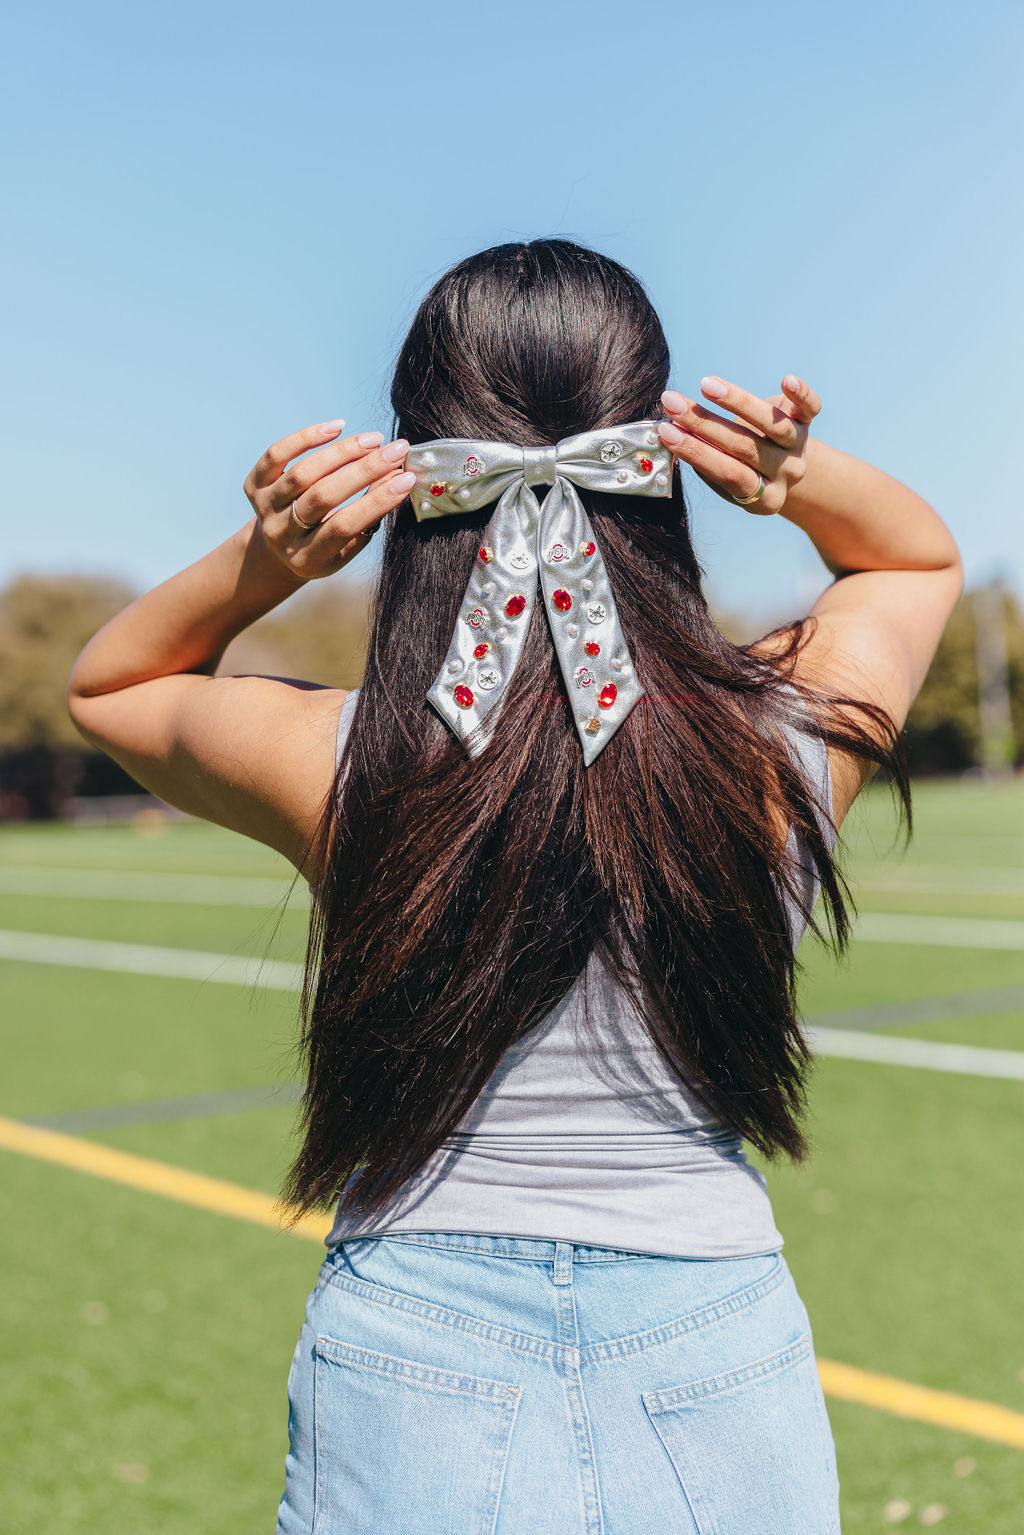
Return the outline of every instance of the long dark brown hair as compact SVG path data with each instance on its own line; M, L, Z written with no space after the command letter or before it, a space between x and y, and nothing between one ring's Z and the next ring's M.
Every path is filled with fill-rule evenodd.
M424 698L446 654L490 509L418 524L408 500L388 519L366 670L334 789L320 821L299 1050L306 1077L299 1149L281 1194L294 1216L335 1202L371 1218L455 1131L506 1051L558 1004L595 951L633 1002L662 1056L706 1109L769 1157L807 1155L801 1121L809 1053L794 1010L795 963L785 904L805 888L783 838L791 826L820 883L832 943L847 941L849 901L814 791L783 739L787 725L875 762L890 761L908 809L906 779L891 722L878 708L812 694L789 680L808 623L793 625L772 661L724 638L707 610L678 471L670 500L581 493L607 563L617 608L646 694L591 766L585 769L542 604L536 606L524 654L509 684L492 742L471 759ZM663 329L639 281L615 261L565 240L499 246L463 261L439 279L418 310L397 362L391 396L399 433L414 443L440 437L477 437L543 447L575 432L659 416L670 363Z

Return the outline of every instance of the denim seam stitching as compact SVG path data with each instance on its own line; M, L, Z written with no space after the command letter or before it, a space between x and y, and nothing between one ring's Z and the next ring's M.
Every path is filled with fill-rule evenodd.
M529 1253L514 1253L495 1251L462 1243L428 1242L413 1240L411 1234L406 1236L390 1233L384 1233L388 1241L428 1249L459 1252L475 1256L491 1257L506 1260L533 1262L547 1264L553 1260L551 1255L544 1257ZM582 1257L576 1252L573 1256L573 1263L606 1263L624 1261L636 1258L657 1258L663 1256L670 1258L674 1255L665 1255L629 1250L618 1253L612 1257ZM363 1238L345 1238L345 1242L363 1240ZM556 1239L538 1239L551 1242L553 1248ZM591 1244L573 1244L578 1247Z
M411 1381L429 1388L482 1400L494 1400L509 1408L519 1397L522 1389L513 1383L503 1382L413 1361L356 1346L322 1333L317 1335L315 1347L318 1357L329 1363L352 1364L394 1379Z
M581 1351L585 1359L590 1362L619 1358L644 1351L746 1309L777 1289L788 1277L780 1256L772 1270L761 1279L710 1305L684 1315L660 1326L616 1339L586 1345Z
M403 1310L453 1330L468 1332L540 1358L594 1362L618 1358L638 1353L744 1309L770 1293L784 1282L787 1272L779 1255L775 1266L764 1278L709 1306L701 1308L660 1326L623 1337L577 1348L516 1331L394 1291L382 1291L384 1287L345 1275L328 1273L328 1282L379 1305Z
M780 1373L792 1365L802 1362L813 1352L810 1334L805 1332L798 1340L782 1349L749 1364L719 1375L653 1392L643 1393L643 1399L649 1413L653 1415L671 1411L681 1404L706 1400L709 1396L717 1396Z

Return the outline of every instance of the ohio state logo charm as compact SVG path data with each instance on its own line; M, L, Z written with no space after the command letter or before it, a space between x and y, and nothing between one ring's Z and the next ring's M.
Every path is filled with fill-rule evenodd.
M482 626L486 620L487 615L481 607L476 607L469 612L465 616L467 624L476 629Z
M587 687L592 685L596 679L594 675L587 666L581 666L574 672L574 681L578 687Z
M570 551L563 543L555 543L549 550L547 556L550 563L558 562L569 557Z
M469 455L462 466L462 473L464 476L471 477L478 475L484 467L483 463L476 455Z

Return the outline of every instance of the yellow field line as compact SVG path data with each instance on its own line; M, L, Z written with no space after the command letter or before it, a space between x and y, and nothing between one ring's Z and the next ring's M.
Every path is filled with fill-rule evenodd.
M27 1124L0 1116L0 1148L41 1159L210 1211L279 1230L283 1228L276 1203L270 1195L203 1174L113 1148L102 1143ZM325 1218L310 1215L302 1217L290 1231L322 1245L331 1225Z
M213 1212L282 1231L277 1202L268 1194L81 1138L27 1124L0 1116L0 1147ZM823 1388L828 1396L1004 1444L1024 1449L1024 1415L988 1402L926 1387L819 1357L818 1366ZM301 1218L289 1231L322 1245L330 1227L327 1218L309 1215Z
M1024 1414L987 1402L906 1382L898 1378L866 1371L850 1365L818 1358L818 1367L824 1391L833 1398L872 1407L899 1416L948 1428L1024 1450Z

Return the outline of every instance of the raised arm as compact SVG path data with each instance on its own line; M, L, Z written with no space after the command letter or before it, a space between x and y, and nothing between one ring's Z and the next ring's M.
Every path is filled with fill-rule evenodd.
M739 418L735 422L671 390L662 398L669 420L660 430L667 447L728 501L752 496L764 478L764 493L746 509L758 515L778 513L805 530L836 579L813 606L814 631L799 657L795 674L811 684L882 706L900 729L931 663L946 622L961 593L963 578L958 550L948 528L928 502L885 472L807 435L809 426L820 409L820 400L804 382L788 374L780 395L764 399L712 376L701 381L704 395ZM873 764L832 752L833 816L838 825L873 769Z
M383 446L380 432L340 439L341 421L308 428L282 440L265 453L244 484L256 516L212 552L130 604L91 639L76 662L68 686L68 708L81 735L119 762L141 784L173 805L272 845L304 871L316 818L333 781L335 727L344 692L286 678L212 676L226 647L235 636L311 580L336 573L366 545L385 514L407 496L413 477L400 469L408 444L402 441Z

